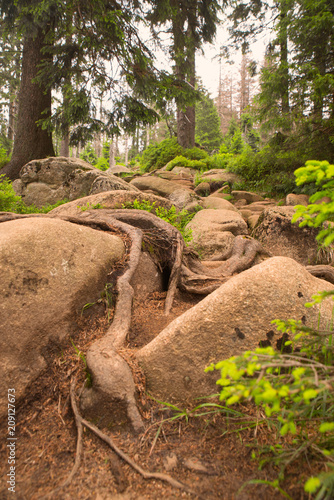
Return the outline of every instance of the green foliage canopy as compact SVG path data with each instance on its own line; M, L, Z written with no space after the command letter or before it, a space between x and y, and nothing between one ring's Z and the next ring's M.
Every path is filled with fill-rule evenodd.
M222 136L220 128L220 121L216 106L215 106L213 101L207 93L204 93L201 101L196 106L196 118L195 137L195 141L210 154L215 150L219 150L222 140Z

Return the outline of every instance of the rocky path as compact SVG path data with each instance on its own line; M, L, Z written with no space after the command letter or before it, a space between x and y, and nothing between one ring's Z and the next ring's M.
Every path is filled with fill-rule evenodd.
M72 339L75 349L71 342L55 360L50 371L38 380L37 394L20 409L17 415L17 480L15 497L19 500L39 500L43 498L70 500L141 500L197 498L160 481L144 479L124 462L91 432L86 430L83 437L84 450L81 466L68 487L50 496L46 495L64 482L73 467L76 446L77 432L69 402L70 379L75 372L78 376L77 385L78 389L84 378L84 366L77 353L85 353L90 345L103 335L108 325L101 305L96 305L81 322L81 332ZM119 428L103 429L125 453L145 469L168 474L191 488L198 494L198 498L235 500L271 499L283 499L282 495L266 485L249 485L238 493L244 482L254 479L275 480L277 471L271 465L259 472L257 462L251 459L253 451L270 439L271 432L263 425L238 433L232 432L236 427L235 421L218 413L199 417L190 417L188 423L183 416L174 421L167 421L173 414L168 408L149 399L144 391L143 380L134 361L132 365L137 385L141 389L139 407L145 423L145 432L139 437L122 430L122 421ZM162 316L165 294L152 294L134 313L133 325L129 337L129 346L136 348L156 335L165 324L193 305L193 298L186 296L178 296L170 316L166 318ZM303 494L300 487L303 471L301 463L299 468L290 470L284 485L292 498L303 499ZM10 499L4 480L7 468L6 462L2 459L0 500ZM131 350L124 349L123 354L131 364ZM6 455L5 443L1 443L1 457Z

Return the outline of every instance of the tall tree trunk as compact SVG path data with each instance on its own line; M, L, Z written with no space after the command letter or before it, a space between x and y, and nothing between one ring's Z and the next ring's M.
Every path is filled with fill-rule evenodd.
M285 1L283 1L281 6L280 19L279 43L280 45L280 59L281 81L281 100L282 114L288 114L290 110L289 101L289 79L288 56L288 42L286 20L288 7Z
M182 81L187 81L191 86L195 87L195 45L193 42L193 35L191 31L191 25L192 19L190 19L189 12L186 14L180 7L178 2L171 2L176 12L172 22L174 62L175 62L174 71L177 78ZM177 138L178 142L182 147L187 148L195 147L195 106L187 107L185 110L181 104L177 102ZM186 35L183 29L187 20L188 24Z
M129 135L125 134L124 142L125 150L125 159L124 161L126 167L128 164L128 136Z
M178 51L178 55L175 66L177 77L183 81L187 81L193 89L196 83L195 60L195 54L196 50L191 29L191 25L192 19L188 18L187 41L182 37L176 35L175 30L181 29L176 24L174 32L174 43L180 44L176 48ZM177 108L177 135L178 143L184 148L191 148L195 146L195 105L186 107L184 110L178 103ZM184 57L181 56L182 53Z
M117 137L112 137L111 140L109 150L109 168L114 167L116 164L115 158L117 151Z
M23 47L22 68L21 82L18 100L18 117L12 157L11 161L0 172L12 180L18 178L20 170L25 164L34 159L44 158L48 156L54 156L54 150L52 142L52 136L49 131L39 126L36 122L41 119L50 117L51 111L51 89L46 88L42 83L35 83L34 80L38 73L40 64L47 56L43 55L42 50L45 47L43 31L39 28L35 37L26 36Z
M68 126L66 131L65 131L63 136L61 140L60 151L60 156L67 157L71 156L70 155L69 142L69 128Z
M15 97L10 88L11 100L9 104L9 116L8 125L7 138L11 141L13 141L15 136L15 124L17 109L17 97L16 95Z
M61 139L60 152L60 156L66 157L70 157L70 126L66 117L66 109L69 103L67 92L71 85L71 78L69 75L72 64L72 57L67 57L65 61L64 66L67 71L65 78L65 83L62 90L63 96L63 109L64 107L61 129L62 134ZM70 45L72 41L72 35L68 35L66 38L66 44ZM70 20L72 21L72 16L70 16Z
M188 107L184 110L178 106L177 111L177 135L178 143L184 148L191 148L195 146L195 105ZM189 73L188 80L189 83L194 89L195 85L195 49L194 47L191 60L189 62L191 65L191 76Z

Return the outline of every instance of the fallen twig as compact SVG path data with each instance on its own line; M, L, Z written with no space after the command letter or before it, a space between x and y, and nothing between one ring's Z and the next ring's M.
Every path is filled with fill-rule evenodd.
M75 461L72 469L69 475L63 484L53 490L39 499L43 500L55 494L70 484L74 476L78 470L80 465L83 447L82 441L83 427L80 415L79 414L75 398L75 384L76 380L74 377L71 382L70 391L70 395L71 403L78 431L78 432Z
M130 457L117 447L110 437L105 434L99 430L96 426L87 421L81 417L82 424L88 428L109 445L112 450L116 453L129 465L140 474L141 474L144 479L157 479L169 483L172 487L180 489L186 492L201 498L199 494L195 493L192 489L168 475L163 473L159 473L151 472L146 471L132 460Z
M157 479L168 483L173 487L194 495L199 498L203 498L186 485L178 481L167 474L151 472L145 470L135 462L115 444L111 438L104 433L96 426L83 418L80 414L76 403L75 392L75 384L76 380L72 378L70 389L70 396L72 408L75 418L75 420L78 431L75 462L71 471L64 483L47 494L40 498L40 500L44 500L57 493L62 489L69 485L80 466L81 459L83 448L83 442L82 438L83 432L83 425L89 429L109 446L112 450L145 479Z

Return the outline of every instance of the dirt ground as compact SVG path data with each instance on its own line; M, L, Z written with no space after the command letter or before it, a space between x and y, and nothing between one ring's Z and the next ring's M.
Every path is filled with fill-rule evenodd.
M125 429L102 429L121 449L143 468L151 472L164 472L191 488L196 494L190 494L175 488L162 481L143 478L120 458L103 442L90 431L85 428L83 440L83 458L79 469L68 486L52 494L47 495L63 483L72 470L76 453L77 431L69 399L70 379L76 373L78 391L84 380L84 361L78 352L85 353L91 343L103 335L108 325L102 304L85 313L85 317L79 319L80 329L53 361L48 371L36 383L30 399L17 409L16 446L16 493L9 492L6 484L9 467L7 462L8 452L6 444L7 428L1 425L1 471L0 500L15 498L19 500L39 500L43 498L73 500L136 500L173 499L190 498L238 500L261 499L265 500L283 499L283 495L268 485L260 484L248 484L240 491L246 481L255 480L274 481L277 477L278 469L270 463L260 470L257 462L252 456L271 441L272 435L265 425L236 432L236 422L220 413L189 418L188 423L184 417L161 423L174 415L167 407L159 404L148 397L144 390L144 379L133 361L135 377L140 393L140 410L147 426L144 435L136 436ZM131 353L150 341L172 320L201 299L179 294L171 313L167 318L163 316L163 306L164 294L152 294L145 302L136 304L127 348L120 353L131 362ZM303 492L304 479L311 474L311 466L306 461L290 466L281 487L294 499L302 500L308 498Z

